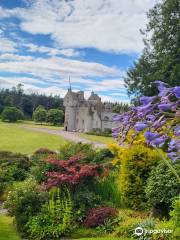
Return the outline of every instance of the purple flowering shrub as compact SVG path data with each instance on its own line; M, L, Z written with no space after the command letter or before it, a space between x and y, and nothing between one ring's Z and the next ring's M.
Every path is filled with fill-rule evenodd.
M180 177L169 162L169 161L159 149L161 149L166 153L168 158L174 161L180 159L180 86L174 87L169 87L167 84L160 81L156 81L155 83L160 93L156 96L143 96L140 98L141 106L132 107L132 109L124 114L115 116L113 121L121 122L120 127L112 129L112 133L113 137L119 141L121 146L125 142L130 131L132 132L131 137L131 146L140 133L140 132L144 132L144 136L146 141L146 144L150 146L155 148L159 153L168 166L173 172L176 176L180 182Z

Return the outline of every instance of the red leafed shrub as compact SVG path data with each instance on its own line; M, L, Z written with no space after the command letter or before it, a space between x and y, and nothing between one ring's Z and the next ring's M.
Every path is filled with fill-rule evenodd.
M48 178L46 182L42 185L45 189L49 189L54 186L60 186L65 184L68 185L76 185L82 182L89 177L98 177L99 175L98 170L99 172L100 165L94 165L79 163L79 160L83 158L83 155L79 154L69 158L69 160L60 160L53 158L55 157L51 155L50 154L46 160L46 162L56 166L57 170L55 171L49 171L44 174L48 177Z
M113 217L117 216L118 212L117 209L109 207L104 207L100 208L94 208L90 210L84 222L84 226L88 228L93 228L103 224L105 220Z
M33 153L36 154L55 154L55 152L47 148L41 148L37 150Z

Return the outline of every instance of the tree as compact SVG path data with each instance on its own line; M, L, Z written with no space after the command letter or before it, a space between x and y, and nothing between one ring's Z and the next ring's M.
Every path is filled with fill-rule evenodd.
M145 47L141 56L134 66L128 70L127 75L124 80L128 89L128 93L136 97L140 95L147 95L145 96L155 95L157 92L155 87L153 83L156 80L161 80L167 83L171 86L175 86L178 85L180 74L180 37L179 33L180 15L180 4L179 0L163 0L162 2L155 5L154 8L149 11L148 16L149 22L146 29L142 34L144 35L144 39Z
M62 110L56 109L50 109L47 113L47 122L48 122L54 125L59 125L63 123L64 119L64 114Z
M3 122L4 121L15 122L19 120L22 120L23 118L24 117L22 111L15 107L5 107L3 111L2 112L1 117Z
M13 87L10 89L0 89L0 111L1 113L5 106L14 107L21 109L25 116L29 118L30 117L31 119L34 110L40 105L41 105L46 109L52 109L56 108L60 109L64 111L63 103L63 99L58 96L48 96L36 93L27 94L24 92L21 84L16 85L18 86Z
M128 111L130 107L129 104L121 103L115 103L112 110L113 110L114 113L120 113Z
M31 117L33 112L33 105L30 97L29 96L27 97L28 96L23 96L21 99L21 100L20 104L21 108L26 116Z
M157 167L153 169L148 179L147 184L145 190L148 201L150 205L153 209L153 215L156 216L163 217L168 215L173 199L179 194L179 183L176 179L176 178L170 170L165 164L161 162ZM175 162L176 163L172 163L176 171L180 173L180 166L179 164Z
M39 123L43 124L41 123L46 121L47 112L45 108L43 106L39 105L33 113L33 118L35 122L41 122Z

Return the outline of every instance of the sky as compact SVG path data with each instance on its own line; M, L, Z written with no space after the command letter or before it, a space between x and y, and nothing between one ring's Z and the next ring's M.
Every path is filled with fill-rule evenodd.
M124 86L123 78L126 76L127 71L139 57L143 48L142 36L139 30L144 29L147 23L147 11L154 6L156 0L0 0L0 88L9 88L21 83L26 93L36 92L37 93L58 95L62 97L66 94L69 84L68 80L70 75L72 89L75 91L83 90L87 98L92 91L100 95L103 101L121 102L128 103L130 99Z

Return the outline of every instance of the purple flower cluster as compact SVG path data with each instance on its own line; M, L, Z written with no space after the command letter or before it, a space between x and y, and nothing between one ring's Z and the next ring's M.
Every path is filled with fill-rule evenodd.
M180 86L174 87L169 87L168 84L164 83L160 81L156 81L155 83L159 91L158 96L153 96L149 97L145 96L141 97L140 100L141 105L136 107L132 107L131 111L128 112L122 115L117 115L114 117L114 121L120 122L120 127L112 129L112 134L114 138L119 139L121 145L126 139L126 137L130 129L134 129L135 135L134 133L132 137L132 141L137 136L139 132L144 131L145 140L148 145L158 148L162 148L167 151L168 157L174 160L180 159L180 101Z

